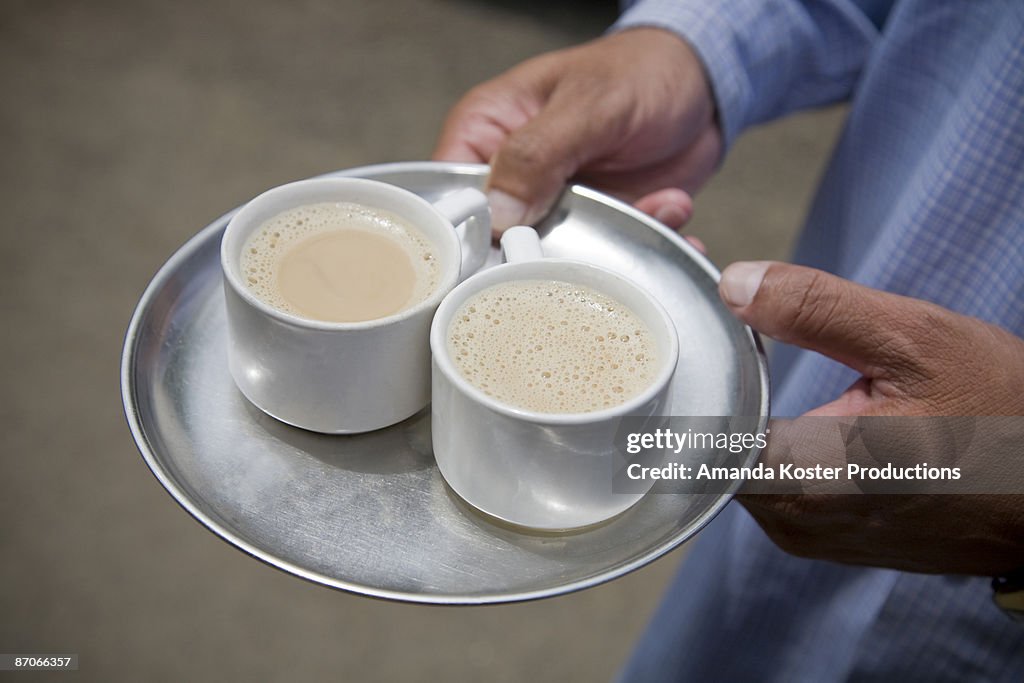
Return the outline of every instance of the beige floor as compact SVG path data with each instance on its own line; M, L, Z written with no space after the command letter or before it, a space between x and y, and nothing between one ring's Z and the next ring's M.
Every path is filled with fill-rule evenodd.
M30 680L149 681L309 680L508 681L604 681L618 668L681 558L679 552L619 581L572 596L530 604L492 608L429 608L383 603L318 588L255 562L207 533L172 502L139 459L122 416L117 376L121 340L135 301L158 266L186 239L219 214L274 184L338 168L390 160L425 158L447 108L464 89L527 56L595 36L613 15L613 3L462 0L134 2L8 0L0 5L0 348L3 388L0 413L0 652L79 652L80 672ZM716 261L784 256L842 116L836 111L804 115L754 132L739 145L719 177L700 198L692 230L706 240Z

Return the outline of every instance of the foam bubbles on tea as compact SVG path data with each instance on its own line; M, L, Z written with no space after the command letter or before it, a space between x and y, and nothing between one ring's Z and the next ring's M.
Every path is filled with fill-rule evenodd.
M564 281L544 280L521 280L496 284L471 296L456 313L448 331L448 352L462 376L484 393L504 403L532 411L548 413L573 413L590 412L622 404L651 385L657 370L656 344L647 325L622 303L592 289Z
M325 202L300 206L272 217L254 231L243 247L240 263L242 278L256 296L273 307L301 317L330 322L356 322L386 317L416 305L436 290L441 275L435 248L421 232L392 213L354 203Z

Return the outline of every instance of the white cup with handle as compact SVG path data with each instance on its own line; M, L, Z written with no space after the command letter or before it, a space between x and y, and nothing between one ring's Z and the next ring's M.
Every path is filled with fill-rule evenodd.
M464 189L445 196L433 204L405 189L379 181L348 178L315 178L278 186L249 201L229 222L220 247L228 325L228 366L234 381L246 398L261 410L284 423L318 432L340 434L365 432L396 424L424 408L430 400L430 367L429 330L433 314L447 292L484 263L490 247L490 216L485 195L476 189ZM416 228L431 244L440 269L436 288L422 301L386 317L358 322L326 322L304 318L271 305L254 294L241 271L242 250L248 238L272 217L300 206L332 202L357 204L394 214Z
M615 442L623 419L670 414L670 385L678 361L678 338L674 324L665 309L638 285L607 269L579 261L544 257L535 230L520 225L503 233L502 247L507 263L476 274L451 291L438 309L431 328L432 374L432 439L435 458L443 478L457 495L477 509L498 520L520 526L551 531L577 528L599 523L625 511L644 496L652 481L626 491L615 490L613 480L624 459ZM582 286L621 302L649 328L655 346L656 362L650 383L640 393L622 403L590 412L547 413L528 410L495 399L463 377L452 357L449 337L453 319L465 302L492 285L524 280L553 280Z

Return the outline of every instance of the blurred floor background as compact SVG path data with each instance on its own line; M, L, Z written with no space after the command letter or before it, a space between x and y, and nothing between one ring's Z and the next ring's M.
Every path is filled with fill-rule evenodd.
M0 4L0 360L3 370L0 428L0 653L80 653L78 673L20 674L27 680L149 681L312 680L375 681L606 681L620 665L682 557L679 551L619 581L570 596L530 604L483 608L434 608L383 603L315 587L256 562L211 535L181 511L146 469L130 438L120 404L118 369L123 334L136 301L157 268L189 237L220 214L275 184L343 167L428 157L444 114L464 90L527 57L595 37L614 19L614 2L479 0L232 0L167 2L7 0ZM703 239L720 267L739 258L784 258L841 121L841 110L806 114L748 133L699 199L691 230Z

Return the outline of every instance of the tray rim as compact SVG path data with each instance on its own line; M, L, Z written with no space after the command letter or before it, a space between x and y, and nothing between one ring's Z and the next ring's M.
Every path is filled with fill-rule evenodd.
M548 588L495 594L428 594L374 587L312 571L253 545L199 509L187 494L163 468L147 436L138 408L135 374L140 328L155 299L182 264L194 255L215 234L224 230L229 219L243 207L243 203L218 217L185 241L167 260L150 279L133 311L123 342L120 367L120 384L123 410L134 442L149 470L173 500L197 522L224 542L271 567L318 585L371 598L411 604L449 605L482 605L524 602L570 594L609 582L644 567L671 552L696 535L734 498L742 483L734 483L725 493L713 494L719 498L686 529L631 560L591 576ZM653 229L681 249L717 283L721 273L709 259L678 234L627 203L584 185L570 184L564 191L610 206ZM425 161L408 161L373 164L328 172L311 177L360 177L388 172L440 171L478 177L487 175L489 167L484 164ZM761 395L758 430L765 431L770 415L770 383L765 351L759 335L744 324L744 333L755 349Z

